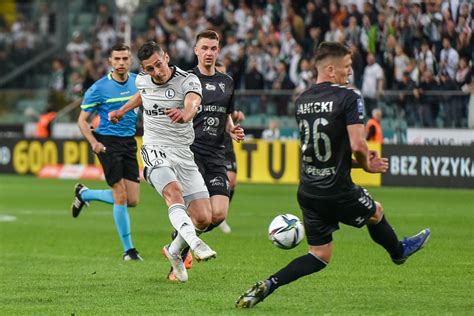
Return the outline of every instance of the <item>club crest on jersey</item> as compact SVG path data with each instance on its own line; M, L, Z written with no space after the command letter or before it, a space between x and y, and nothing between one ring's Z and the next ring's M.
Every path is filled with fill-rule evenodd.
M165 91L165 95L168 99L172 99L175 95L175 91L172 89L170 88Z
M225 83L219 83L219 86L223 93L224 91L225 93Z
M216 86L212 84L208 83L205 84L205 89L210 91L214 91L216 90Z

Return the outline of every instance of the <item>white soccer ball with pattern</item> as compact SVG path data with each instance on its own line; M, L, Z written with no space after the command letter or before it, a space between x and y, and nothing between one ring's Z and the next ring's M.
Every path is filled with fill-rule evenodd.
M298 217L294 215L290 214L283 214L275 217L270 224L268 231L268 235L271 242L276 246L283 249L291 249L295 247L303 240L304 236L304 227L302 223Z

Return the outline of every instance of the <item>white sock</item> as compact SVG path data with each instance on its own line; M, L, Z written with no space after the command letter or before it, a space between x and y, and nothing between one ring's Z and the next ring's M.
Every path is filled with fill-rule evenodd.
M169 248L169 252L175 254L181 253L181 252L186 245L186 242L180 234L178 232L178 234L175 239L171 242ZM196 234L196 236L200 236L203 232L203 231L197 228L195 228ZM193 247L190 248L193 249Z
M192 222L190 217L187 215L185 207L183 204L173 204L168 209L170 221L173 227L177 230L178 234L177 238L171 243L172 247L170 250L171 253L179 253L180 250L185 241L193 250L198 241L200 240L196 233L195 228ZM177 250L176 252L172 250Z
M182 249L185 247L186 243L186 242L180 234L177 234L176 238L171 242L169 248L169 252L173 254L177 254L181 253Z

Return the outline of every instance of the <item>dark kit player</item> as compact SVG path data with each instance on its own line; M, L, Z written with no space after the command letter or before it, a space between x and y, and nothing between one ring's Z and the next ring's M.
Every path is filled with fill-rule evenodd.
M227 132L235 141L242 141L244 137L244 131L238 124L234 125L231 115L233 111L234 85L233 80L230 76L216 71L215 65L219 52L219 36L215 31L205 30L198 34L196 38L195 53L198 59L198 65L191 70L199 79L202 87L202 102L193 121L195 137L194 142L190 147L194 155L195 161L203 177L210 196L212 215L211 223L205 231L210 231L224 221L227 215L229 204L229 188L227 174L224 141L224 137ZM191 267L187 251L186 247L182 253L183 260L187 263L187 268ZM172 270L168 276L170 280L175 280ZM190 212L191 219L198 220Z
M424 229L415 236L399 241L394 231L386 219L381 204L373 200L366 190L352 183L350 172L352 167L362 167L365 171L373 173L385 172L388 168L388 159L378 157L376 152L369 151L365 138L363 119L364 102L359 92L343 86L352 72L351 52L345 45L333 42L323 42L319 47L315 57L318 74L317 83L300 95L296 101L296 118L299 126L302 156L302 168L297 198L303 214L305 230L309 247L309 253L295 259L282 269L265 280L258 282L237 299L236 308L250 308L262 301L279 287L295 281L299 278L316 272L326 267L330 261L333 247L332 233L339 229L339 222L359 228L366 225L372 239L386 249L395 264L403 264L408 257L423 247L427 241L430 234L429 229ZM350 157L354 153L355 161Z

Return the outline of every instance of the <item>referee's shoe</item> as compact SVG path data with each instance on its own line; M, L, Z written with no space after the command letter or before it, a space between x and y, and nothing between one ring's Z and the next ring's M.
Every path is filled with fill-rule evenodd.
M75 184L74 193L74 197L72 205L71 204L72 215L74 218L78 217L81 211L84 206L89 206L89 203L85 201L81 198L81 193L86 190L88 190L88 188L84 185L80 183Z

